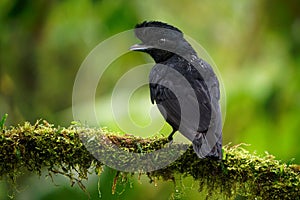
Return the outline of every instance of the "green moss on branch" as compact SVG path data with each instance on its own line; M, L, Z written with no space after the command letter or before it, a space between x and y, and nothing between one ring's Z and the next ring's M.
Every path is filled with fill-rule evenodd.
M126 152L132 152L144 154L150 152L166 147L168 142L166 138L161 137L143 138L127 135L122 136L105 130L87 128L76 125L72 125L68 128L60 127L55 127L45 121L32 124L27 122L23 125L9 128L2 127L0 135L0 179L6 179L15 182L17 177L23 173L24 169L30 171L40 174L43 168L48 169L49 173L59 173L69 177L73 184L77 182L82 189L85 190L84 186L81 181L87 178L88 169L94 167L96 173L100 173L103 163L94 158L87 149L91 147L95 149L100 149L95 153L104 156L112 157L115 152L106 155L104 151L98 143L100 141L116 145ZM248 152L240 146L224 146L224 158L221 162L208 159L199 159L190 147L185 151L181 157L167 167L147 173L150 179L159 178L165 180L174 180L174 174L180 174L193 177L199 184L200 191L205 187L211 193L217 192L228 198L232 198L237 195L247 196L251 199L255 198L262 199L299 199L300 195L300 167L297 165L288 165L274 159L273 155L266 155L262 157L252 154ZM182 150L187 146L180 144L174 144L178 151ZM166 152L166 156L170 156L171 152ZM74 176L74 170L80 176ZM82 141L91 145L83 145ZM124 165L128 162L125 158ZM118 173L124 175L125 173Z

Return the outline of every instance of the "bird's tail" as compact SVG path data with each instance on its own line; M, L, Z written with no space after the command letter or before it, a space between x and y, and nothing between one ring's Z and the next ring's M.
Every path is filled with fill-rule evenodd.
M217 134L211 137L208 136L204 133L197 133L197 134L193 141L193 148L199 158L211 158L215 159L222 160L222 134Z

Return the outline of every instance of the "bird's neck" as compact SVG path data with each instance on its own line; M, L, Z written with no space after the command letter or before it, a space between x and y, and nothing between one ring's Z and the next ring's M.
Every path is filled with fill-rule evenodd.
M188 48L184 50L173 50L176 52L171 52L161 49L151 49L147 50L147 53L153 58L156 63L161 63L166 61L172 58L182 58L190 60L192 59L190 58L194 56L197 57L197 53L191 48Z
M153 58L156 63L161 63L166 61L171 58L171 57L175 55L174 53L170 52L160 49L156 49L154 50L149 50L147 53Z

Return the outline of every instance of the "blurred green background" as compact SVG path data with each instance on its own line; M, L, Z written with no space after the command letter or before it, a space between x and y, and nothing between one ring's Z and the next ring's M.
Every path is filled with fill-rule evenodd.
M7 125L15 125L26 120L33 122L38 119L43 118L54 124L68 126L72 120L72 91L76 74L82 62L92 49L102 41L113 35L133 28L135 24L147 20L156 20L163 21L178 27L204 47L216 63L222 77L227 96L226 117L223 131L224 145L230 142L234 144L243 143L251 144L247 149L262 154L267 151L286 163L295 157L294 163L300 164L300 133L300 4L298 0L279 1L261 0L228 1L222 2L205 0L199 1L188 0L183 2L168 0L161 1L157 0L117 0L113 1L103 0L82 1L78 0L50 1L6 0L2 0L0 6L0 115L9 114ZM111 195L112 178L115 173L107 168L101 178L102 199L168 199L176 195L173 182L158 182L156 186L148 183L147 178L143 177L140 184L135 177L128 184L119 185L115 195ZM62 177L56 177L57 186L43 176L39 178L35 175L28 174L22 178L17 199L85 199L89 198L77 186L73 187ZM103 105L109 105L109 99L115 84L124 73L137 65L152 62L149 56L134 52L127 54L114 61L99 82L103 85L97 89L97 98L108 99ZM182 199L200 199L205 195L197 192L198 184L186 178L180 181ZM86 185L93 199L98 199L97 184L97 176L92 175ZM138 113L132 113L134 119L150 120L143 116L145 105L132 100ZM8 187L5 182L0 182L0 199L6 199ZM148 99L147 86L139 94L141 99ZM109 119L103 124L113 130L117 129Z

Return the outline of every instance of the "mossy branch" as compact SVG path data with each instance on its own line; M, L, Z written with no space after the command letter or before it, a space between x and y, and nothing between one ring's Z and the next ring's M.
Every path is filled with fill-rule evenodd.
M94 158L87 149L86 145L83 145L82 140L89 140L99 137L119 147L125 151L139 153L152 152L168 145L168 139L161 137L154 137L145 139L129 135L120 135L101 129L95 129L83 127L79 125L72 125L67 128L54 126L45 121L41 122L39 121L34 124L27 123L9 128L1 127L0 142L0 180L5 178L15 183L17 177L23 173L24 169L41 174L42 168L48 169L50 175L53 173L58 173L66 175L73 183L77 182L82 189L85 190L84 186L81 181L86 178L90 168L94 167L96 173L99 174L104 164ZM299 165L289 165L274 159L274 156L268 154L262 157L249 153L239 145L235 146L228 145L223 147L224 153L224 157L222 161L217 161L209 159L199 159L194 152L192 148L188 148L181 157L167 167L154 171L146 173L150 179L159 178L163 180L174 180L174 174L180 174L186 176L192 176L198 183L201 191L204 187L211 193L217 192L229 198L239 195L245 196L254 199L254 197L260 199L299 199L300 195L300 169ZM173 144L171 145L178 145L179 150L185 145ZM122 172L117 174L127 175L127 173ZM76 176L72 173L75 171L79 174ZM85 135L83 138L79 135Z

